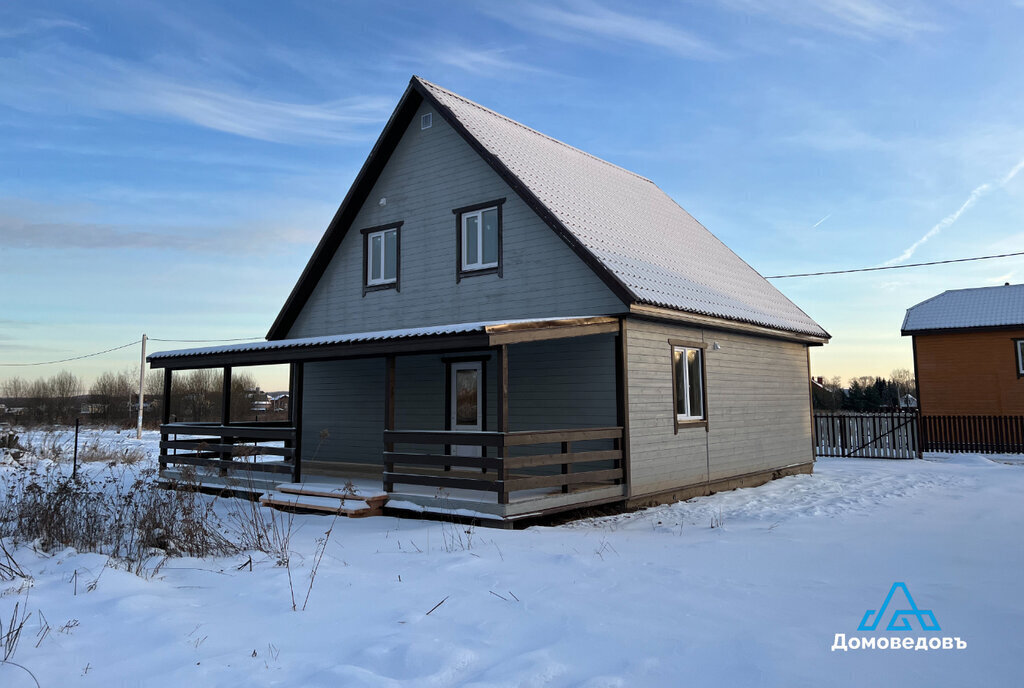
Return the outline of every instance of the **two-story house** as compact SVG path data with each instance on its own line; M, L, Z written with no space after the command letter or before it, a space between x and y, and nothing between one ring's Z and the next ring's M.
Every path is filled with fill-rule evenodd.
M391 497L391 506L421 509L461 509L508 522L543 513L605 503L646 504L689 497L813 470L808 348L829 341L825 331L649 180L570 146L414 76L263 342L156 353L148 357L153 368L164 368L168 396L174 370L224 366L227 394L232 365L291 364L291 422L285 427L240 426L225 413L222 422L208 425L165 423L161 469L168 478L184 464L201 467L213 481L222 472L245 469L251 484L274 486L274 471L296 481L371 470ZM239 462L234 441L284 440L270 450L276 460ZM173 437L205 437L202 445Z

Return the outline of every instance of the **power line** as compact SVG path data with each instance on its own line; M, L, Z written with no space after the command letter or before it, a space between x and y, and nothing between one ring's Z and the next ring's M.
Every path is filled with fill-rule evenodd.
M30 363L0 363L0 366L9 367L20 367L50 365L58 363L62 363L79 360L92 357L137 345L141 343L141 339L127 344L88 354L65 359L50 361Z
M26 363L0 363L0 367L25 367L49 365L75 361L93 357L131 347L140 344L142 339L130 343L91 353L64 359L49 361ZM252 341L260 339L259 337L254 337L250 338L224 339L202 340L170 339L147 338L150 341L185 343L207 343L241 341Z
M771 276L766 277L765 279L777 279L842 274L873 271L900 269L945 264L966 262L1001 258L1024 255L1024 251L1012 253L966 258L935 261L910 264L841 270Z
M264 339L261 337L254 337L227 339L164 339L149 337L149 341L167 342L174 343L210 343L223 342L246 341L254 341Z

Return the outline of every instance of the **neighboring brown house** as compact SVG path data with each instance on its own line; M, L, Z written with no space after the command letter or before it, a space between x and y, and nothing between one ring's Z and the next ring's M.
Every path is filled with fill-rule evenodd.
M913 337L915 373L917 379L919 407L924 415L1024 415L1024 284L1011 285L946 291L908 309L901 331L902 335Z

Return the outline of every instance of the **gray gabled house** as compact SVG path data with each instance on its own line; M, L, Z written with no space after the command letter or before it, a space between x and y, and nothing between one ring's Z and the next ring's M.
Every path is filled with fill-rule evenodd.
M174 370L209 367L237 366L291 364L291 421L279 426L243 425L228 417L206 425L165 423L161 469L170 476L181 463L211 471L277 472L294 481L369 470L380 477L394 507L454 508L507 520L600 503L646 504L759 483L784 475L811 471L814 457L809 386L809 347L828 342L826 332L649 180L562 143L415 76L403 96L263 342L157 353L148 357L153 368L165 368L168 397ZM240 460L235 442L273 441L271 461Z

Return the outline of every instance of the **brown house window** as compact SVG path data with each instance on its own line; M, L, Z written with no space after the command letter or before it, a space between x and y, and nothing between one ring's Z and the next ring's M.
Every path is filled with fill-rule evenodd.
M705 347L704 343L695 343L670 340L672 372L673 408L676 429L691 425L706 425L707 418L706 401L706 378L704 361Z
M1019 378L1024 376L1024 339L1014 339L1016 358L1017 374Z

